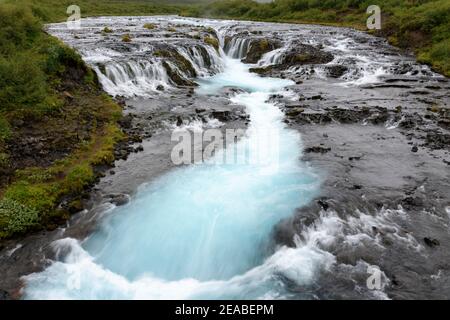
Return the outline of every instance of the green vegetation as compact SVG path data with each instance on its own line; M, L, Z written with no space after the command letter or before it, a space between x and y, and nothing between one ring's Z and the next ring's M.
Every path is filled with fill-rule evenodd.
M92 16L115 15L123 16L130 15L144 15L167 14L176 14L189 3L202 1L185 1L187 0L176 1L154 0L156 1L136 0L79 0L75 1L69 0L1 0L7 3L18 5L25 5L31 8L33 14L39 17L44 22L55 22L64 21L68 18L67 9L70 5L77 4L80 8L82 17Z
M157 27L153 24L151 23L147 23L142 26L146 29L151 30L152 30L156 28Z
M101 91L94 73L84 63L79 55L56 39L43 32L40 19L30 7L22 5L2 4L0 8L0 98L0 239L43 228L52 228L69 217L71 207L70 203L63 208L59 205L63 199L69 199L73 204L79 200L85 188L92 184L97 178L96 167L112 163L114 159L114 145L124 137L116 122L121 118L121 108ZM36 147L27 141L46 141ZM28 155L19 146L27 146L32 149ZM61 150L67 150L67 155L61 154ZM41 153L34 155L33 150Z
M132 40L131 41L131 36L128 34L126 34L122 36L122 41L125 42L131 42Z
M204 41L204 42L212 46L218 51L219 49L219 43L217 39L213 37L209 36L207 36L203 39Z

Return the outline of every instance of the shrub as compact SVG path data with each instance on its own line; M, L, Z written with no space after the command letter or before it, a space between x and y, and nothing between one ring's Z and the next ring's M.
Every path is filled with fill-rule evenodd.
M38 211L32 208L26 206L16 201L9 199L4 199L0 201L0 238L10 236L16 234L23 233L37 224L39 220L38 215Z
M7 140L10 136L11 135L11 131L10 126L8 122L5 118L0 115L0 143L3 141Z
M30 9L25 7L20 7L2 3L0 7L0 54L5 56L14 55L21 50L33 47L34 41L41 35L41 26L38 19L34 17Z
M19 53L12 58L8 59L0 57L0 111L10 111L16 109L33 108L40 104L45 100L47 93L46 75L40 67L40 62L36 55L28 52Z

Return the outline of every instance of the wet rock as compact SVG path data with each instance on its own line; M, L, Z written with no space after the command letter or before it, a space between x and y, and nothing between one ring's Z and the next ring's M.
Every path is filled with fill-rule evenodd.
M418 147L417 146L413 146L411 150L411 152L415 153L418 152Z
M242 89L237 87L229 86L224 86L220 91L220 93L225 95L228 96L234 96L234 95L239 93L243 93L246 91Z
M269 73L275 68L272 66L268 66L266 67L262 67L250 68L249 71L255 73L262 75L264 75Z
M213 111L211 114L212 117L217 119L220 121L225 122L230 120L231 112L227 110L222 110L224 111Z
M296 107L292 108L291 110L291 108L286 111L286 115L289 117L293 117L297 116L302 113L304 112L304 108Z
M177 70L173 69L166 61L163 61L162 64L172 82L179 86L195 86L199 85L197 84L193 81L185 78L181 75L179 74Z
M450 119L441 119L439 120L438 121L438 125L443 128L449 130L450 130Z
M430 148L434 150L442 149L450 147L450 134L446 134L438 131L434 132L427 133L425 140L425 145Z
M179 117L178 115L176 124L178 127L181 126L183 124L183 120L180 115Z
M409 196L410 197L403 198L401 202L402 206L406 208L407 209L411 209L415 207L419 207L423 206L423 200L421 199L422 198Z
M269 39L256 39L251 42L249 49L245 58L241 60L245 63L257 63L265 53L266 53L281 47L281 42L277 40Z
M376 125L383 124L389 119L389 115L386 108L385 110L380 110L372 114L368 119L372 124Z
M79 199L77 199L72 201L68 204L67 209L70 212L68 213L74 214L82 211L84 208L83 202Z
M132 128L132 121L133 119L132 115L129 114L121 118L118 122L121 127L125 129L129 129Z
M432 248L440 245L440 242L436 239L428 237L424 237L423 240L427 246L431 247Z
M406 129L412 129L423 123L423 121L420 115L416 114L405 114L399 124L399 128Z
M329 113L332 119L342 123L354 123L358 122L362 120L370 115L370 111L368 109L356 110L354 110L337 108L332 110Z
M0 289L0 300L10 300L11 297L10 296L8 292L4 290Z
M327 211L329 207L329 206L328 202L324 199L319 199L321 200L317 200L318 205L324 210Z
M306 112L299 114L295 119L298 123L307 124L313 123L316 124L323 124L331 122L332 120L328 113L316 112L311 112L305 113Z
M158 85L156 88L156 90L160 91L164 91L164 86L162 85Z
M333 56L331 53L323 51L318 48L311 45L299 43L295 45L284 54L281 64L286 67L295 65L312 64L323 64L331 62L333 60Z
M330 148L329 148L321 146L312 146L314 147L309 147L304 150L305 153L326 153L330 151L332 149Z
M331 65L333 66L328 66L326 67L326 71L328 76L334 78L339 78L348 71L348 68L346 66L338 65Z
M121 206L127 204L129 201L130 200L128 195L124 194L112 194L110 195L109 196L109 201L113 204L117 206Z

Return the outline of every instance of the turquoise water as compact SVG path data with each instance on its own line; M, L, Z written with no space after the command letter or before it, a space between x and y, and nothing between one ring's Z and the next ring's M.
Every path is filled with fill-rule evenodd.
M198 94L213 94L225 86L236 86L248 91L232 97L232 102L245 105L250 116L251 123L246 135L235 146L238 157L258 153L264 161L241 161L237 163L218 163L217 159L224 155L220 152L204 163L178 168L140 188L130 203L112 210L102 222L98 230L82 243L72 239L63 239L54 244L55 248L69 250L69 254L60 261L55 262L43 272L26 276L25 298L83 298L87 299L182 298L258 298L283 296L284 288L277 277L291 278L299 284L313 280L315 267L325 258L322 253L306 246L295 248L279 248L274 253L270 246L272 228L282 219L291 216L297 208L307 204L317 192L318 180L313 171L301 162L301 141L298 133L285 127L281 111L273 104L266 102L271 93L279 92L292 83L288 80L263 78L248 72L248 67L239 61L224 57L226 72L201 81Z

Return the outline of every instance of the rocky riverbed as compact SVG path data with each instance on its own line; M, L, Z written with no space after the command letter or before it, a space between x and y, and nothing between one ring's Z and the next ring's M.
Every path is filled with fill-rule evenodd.
M175 143L170 134L174 129L203 130L210 128L247 128L252 122L245 107L232 102L229 98L249 89L245 84L238 87L231 81L213 94L201 94L201 82L224 71L223 55L242 60L256 76L293 80L291 84L269 96L268 101L283 110L285 126L301 134L301 160L318 173L321 185L319 193L308 205L300 207L278 223L272 232L273 244L266 254L268 261L280 247L301 249L307 247L328 257L329 265L314 270L310 282L300 281L289 273L280 275L284 293L279 297L316 299L371 298L414 299L446 298L450 295L449 234L450 206L450 119L448 79L415 62L413 57L390 46L383 40L350 29L316 26L188 19L176 17L151 17L119 18L84 19L82 29L69 31L63 24L48 25L48 31L74 47L96 71L105 90L123 104L125 116L121 123L131 142L117 147L115 168L110 168L85 200L85 209L74 216L67 226L3 243L0 248L0 298L20 298L23 293L23 276L42 270L66 254L52 245L54 240L70 238L83 240L95 231L99 223L117 206L126 205L142 186L173 170L170 154ZM380 270L382 286L373 291L365 285L372 267ZM305 260L291 259L289 263L301 263Z

